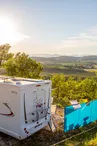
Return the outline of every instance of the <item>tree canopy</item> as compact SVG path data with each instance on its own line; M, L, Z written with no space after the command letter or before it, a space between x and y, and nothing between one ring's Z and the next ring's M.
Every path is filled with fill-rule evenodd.
M19 53L21 52L17 53L14 57L10 59L6 62L5 61L4 66L7 71L8 75L13 76L23 77L30 78L39 78L40 72L42 71L42 67L40 63L37 62L31 58L26 54L24 53Z
M11 58L15 55L13 53L9 53L9 51L11 47L9 44L3 44L5 45L0 45L0 66L7 60L10 58Z
M52 90L52 95L54 98L54 103L60 106L64 106L70 104L69 100L79 100L77 101L81 102L85 100L89 100L88 101L95 99L97 99L97 80L96 82L97 78L95 77L91 77L83 79L79 78L77 79L73 77L69 77L67 78L62 74L56 74L51 77L52 82L52 86L54 90Z

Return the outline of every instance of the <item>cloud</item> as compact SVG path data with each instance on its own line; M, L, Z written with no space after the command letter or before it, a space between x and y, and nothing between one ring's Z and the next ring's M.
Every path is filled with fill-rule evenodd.
M64 53L71 54L79 53L80 54L84 54L84 53L86 54L91 53L89 54L94 54L96 53L97 55L97 26L94 26L86 32L84 33L80 33L79 36L74 37L70 37L62 41L60 45L58 46L59 50L60 51Z

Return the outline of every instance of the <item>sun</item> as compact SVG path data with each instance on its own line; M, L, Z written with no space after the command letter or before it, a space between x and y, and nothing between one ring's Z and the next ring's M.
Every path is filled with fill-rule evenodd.
M16 23L12 18L5 16L0 16L0 45L3 44L8 43L12 45L20 41L21 41L27 37L27 36L19 32L18 32Z
M8 17L2 16L0 18L0 44L7 43L13 42L12 41L14 36L12 36L16 33L17 29L16 31L16 26L12 19Z
M16 31L16 25L12 19L8 17L1 16L0 19L0 31L6 33L12 32L11 33Z

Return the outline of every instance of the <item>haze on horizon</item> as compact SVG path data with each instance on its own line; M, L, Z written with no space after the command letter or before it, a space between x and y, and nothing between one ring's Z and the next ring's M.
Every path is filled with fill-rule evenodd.
M0 1L0 45L6 43L10 43L12 47L11 50L13 52L25 52L29 54L49 54L72 55L76 55L74 54L83 55L97 55L97 1L95 0L67 0L63 1L57 0L28 0L30 1L24 0L15 0L17 1L9 0L2 0L4 1Z

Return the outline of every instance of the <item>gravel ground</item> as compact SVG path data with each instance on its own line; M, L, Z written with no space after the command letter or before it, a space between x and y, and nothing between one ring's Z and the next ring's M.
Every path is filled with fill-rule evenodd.
M16 139L3 133L0 133L0 146L18 146L19 142L20 141Z

